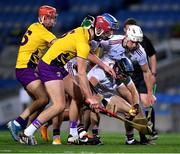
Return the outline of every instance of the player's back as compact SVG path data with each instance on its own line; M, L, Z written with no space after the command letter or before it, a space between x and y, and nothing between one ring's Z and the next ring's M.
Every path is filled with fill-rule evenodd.
M26 68L29 62L33 60L35 64L36 63L37 63L39 58L42 56L43 52L44 49L48 47L49 43L54 39L56 38L55 35L54 35L49 31L41 24L37 22L38 23L32 23L34 24L30 25L23 37L20 46L17 60L16 67L17 68ZM31 57L33 53L34 55L35 56Z
M60 63L62 67L64 65L68 62L68 61L76 56L78 56L86 59L90 51L89 38L90 40L88 29L85 29L81 27L79 27L63 35L62 36L62 37L57 40L46 53L43 57L42 60L48 64L51 64L53 60L56 63Z

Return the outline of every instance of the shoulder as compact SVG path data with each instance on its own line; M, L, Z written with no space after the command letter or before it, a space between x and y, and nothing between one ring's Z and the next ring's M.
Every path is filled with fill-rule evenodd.
M88 33L88 29L86 28L80 27L78 27L74 29L74 32L78 34L86 35Z
M139 44L139 48L135 51L136 54L142 57L142 56L146 56L146 53L143 47Z
M113 37L109 40L115 40L122 39L126 36L122 35L113 35Z
M83 41L83 40L87 42L90 40L90 35L88 31L88 29L81 27L79 27L73 30L74 32L74 38L78 41Z
M29 28L34 29L42 29L44 27L45 28L43 25L38 22L34 22L36 23L32 23L29 27Z
M114 35L109 41L109 45L122 44L122 41L124 37L123 35Z

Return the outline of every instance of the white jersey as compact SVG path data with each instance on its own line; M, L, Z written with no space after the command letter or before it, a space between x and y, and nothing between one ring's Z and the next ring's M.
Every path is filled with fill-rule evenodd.
M72 59L66 63L64 67L69 73L71 75L74 77L76 74L77 76L77 73L75 69L74 70L74 65L77 65L77 62L76 57Z
M103 97L109 99L107 98L111 98L114 94L115 96L116 92L117 84L115 84L115 79L114 79L109 75L106 74L103 69L96 65L97 66L95 66L89 71L87 75L88 79L92 78L90 77L95 77L98 81L98 85L95 87L99 94L103 95Z
M102 47L104 51L104 55L102 59L105 62L110 60L108 59L119 60L125 56L129 58L133 63L134 61L138 62L139 65L143 65L147 63L147 57L143 47L139 44L139 48L132 53L133 52L128 52L122 45L122 42L125 36L123 35L114 35L112 38L106 41L101 41L100 46Z

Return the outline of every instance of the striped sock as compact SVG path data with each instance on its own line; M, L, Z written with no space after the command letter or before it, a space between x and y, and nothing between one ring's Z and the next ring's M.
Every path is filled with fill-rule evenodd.
M34 134L36 130L40 128L42 124L38 119L35 119L32 123L32 124L27 127L24 131L24 134L27 136L33 136L33 134Z

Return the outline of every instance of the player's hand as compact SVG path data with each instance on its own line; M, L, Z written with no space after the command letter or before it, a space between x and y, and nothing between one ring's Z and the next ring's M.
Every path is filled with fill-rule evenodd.
M114 77L112 78L116 78L116 74L114 70L112 69L114 68L109 67L111 66L106 65L105 64L103 69L112 76Z
M135 106L134 104L130 110L129 109L129 114L134 117L135 116L139 113L139 104L135 104Z
M91 109L92 108L95 112L99 112L99 102L97 98L93 95L91 98L87 98L86 101L87 105L88 103Z
M154 95L150 94L148 94L147 97L148 102L148 106L153 105L155 103L156 99L156 97Z

